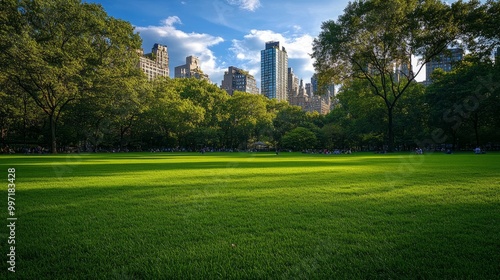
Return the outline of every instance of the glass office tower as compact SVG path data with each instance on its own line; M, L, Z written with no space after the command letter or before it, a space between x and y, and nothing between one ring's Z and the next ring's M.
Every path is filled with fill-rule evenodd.
M274 98L280 101L287 101L288 73L288 58L287 53L284 47L280 48L279 42L272 41L266 43L266 49L261 51L261 93L269 98Z

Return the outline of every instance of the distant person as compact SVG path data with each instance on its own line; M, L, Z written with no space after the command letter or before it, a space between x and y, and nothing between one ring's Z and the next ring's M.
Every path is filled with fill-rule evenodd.
M476 147L474 150L475 154L481 154L481 148L480 147Z

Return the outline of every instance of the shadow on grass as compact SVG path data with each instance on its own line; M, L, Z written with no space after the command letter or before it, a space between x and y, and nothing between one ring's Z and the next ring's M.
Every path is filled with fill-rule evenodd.
M248 169L264 169L269 168L276 169L279 175L279 170L283 170L293 168L315 169L319 168L352 167L353 173L357 167L360 172L371 172L365 168L371 164L360 161L335 162L335 160L295 161L282 160L278 162L274 161L270 162L265 162L260 159L255 161L243 159L239 161L212 161L190 162L176 161L168 162L160 161L156 162L130 163L116 160L112 162L101 162L93 160L88 162L82 161L56 163L51 162L41 165L24 162L18 165L14 164L4 165L9 167L15 166L18 173L26 179L32 181L37 179L80 176L78 177L101 176L110 176L127 175L127 173L164 171L165 172L174 171L197 172L205 172L209 173L215 169L223 170Z
M406 278L429 279L453 279L462 278L493 279L500 274L500 238L498 176L492 166L486 173L481 165L472 171L476 176L459 180L465 169L456 169L460 162L449 168L445 177L435 167L446 162L434 161L400 180L393 186L384 186L384 172L400 165L400 155L385 157L334 157L322 156L226 155L143 155L122 155L108 159L108 155L77 158L55 157L61 163L53 165L54 157L18 161L19 188L16 194L19 218L16 230L19 269L16 276L21 279L214 279L239 279L243 278L276 279L312 278L323 279L395 279ZM176 173L180 179L170 180L168 176L161 176L149 185L130 183L130 177L143 172L141 179L146 183L156 173ZM107 176L128 178L103 187ZM434 176L447 185L436 186L425 176ZM320 169L334 170L338 173L313 172ZM8 240L5 227L0 239ZM95 187L84 181L87 177L95 183ZM12 165L0 157L2 166ZM83 184L69 186L73 179ZM349 169L346 175L336 167ZM454 189L454 180L463 185ZM44 181L43 187L37 187L37 181ZM6 271L6 262L2 262L1 270ZM474 158L473 164L486 158Z
M354 193L344 200L332 195L327 200L321 192L300 196L275 194L264 197L233 193L229 196L221 190L186 185L183 191L159 187L147 188L128 185L108 188L63 188L19 190L19 224L17 231L19 271L16 276L27 279L67 279L68 275L75 278L137 279L166 278L251 278L257 274L261 278L343 278L382 279L397 278L452 279L461 278L494 279L500 272L498 261L500 257L500 203L482 203L478 201L436 204L426 200L407 199L403 197L388 197L383 200L372 200ZM1 269L7 270L4 262Z

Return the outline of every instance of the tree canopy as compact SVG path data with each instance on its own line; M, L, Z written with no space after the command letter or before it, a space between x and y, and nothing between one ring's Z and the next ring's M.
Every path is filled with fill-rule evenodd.
M93 90L102 91L101 85L115 85L113 81L124 76L129 76L134 70L138 59L134 52L140 47L141 39L134 31L130 23L108 16L99 4L82 3L78 0L42 0L40 1L8 1L7 9L2 12L2 26L6 30L0 34L2 43L0 57L4 83L8 83L29 95L48 117L51 131L51 152L57 153L56 125L66 106L70 103L75 102L86 94L90 94Z
M315 67L319 73L320 84L327 84L333 80L338 83L351 79L365 79L370 83L372 93L386 106L387 122L387 148L392 151L394 147L394 124L393 115L399 99L406 93L409 86L414 82L415 78L429 61L438 55L457 39L459 29L454 22L454 9L439 0L422 1L414 0L407 1L403 0L357 0L349 3L344 12L337 21L331 20L323 23L320 35L314 40L312 57L315 58ZM420 63L415 70L411 60L415 56L419 57Z
M300 150L408 150L418 146L469 148L473 145L483 145L492 149L500 149L500 120L496 111L499 105L500 77L498 58L493 60L490 52L500 45L498 24L500 7L499 1L457 1L450 5L438 0L359 0L350 2L340 17L323 23L321 32L314 42L313 56L319 79L319 88L333 81L341 85L339 92L332 100L332 111L325 116L260 95L238 92L231 96L215 84L191 78L180 79L160 78L150 81L137 66L139 57L136 51L141 47L141 40L130 23L108 16L101 6L76 0L65 1L59 0L4 0L0 12L0 147L5 152L7 146L23 147L44 146L55 152L66 149L91 151L163 149L172 150L228 150L251 149L256 142L261 147ZM468 56L450 72L435 70L432 86L425 87L414 80L429 61L439 56L450 46L459 46L467 50Z

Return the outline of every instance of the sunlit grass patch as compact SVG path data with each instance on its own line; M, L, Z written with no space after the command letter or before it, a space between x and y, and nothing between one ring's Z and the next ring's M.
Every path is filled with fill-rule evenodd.
M131 153L127 154L95 154L44 156L0 156L0 169L16 168L18 226L17 231L18 277L35 279L80 278L141 279L280 278L284 279L303 278L380 278L495 278L500 272L500 222L500 154L458 154L454 155L430 154L417 157L409 154L308 155L293 153L224 153L216 154ZM1 237L6 240L6 230Z

